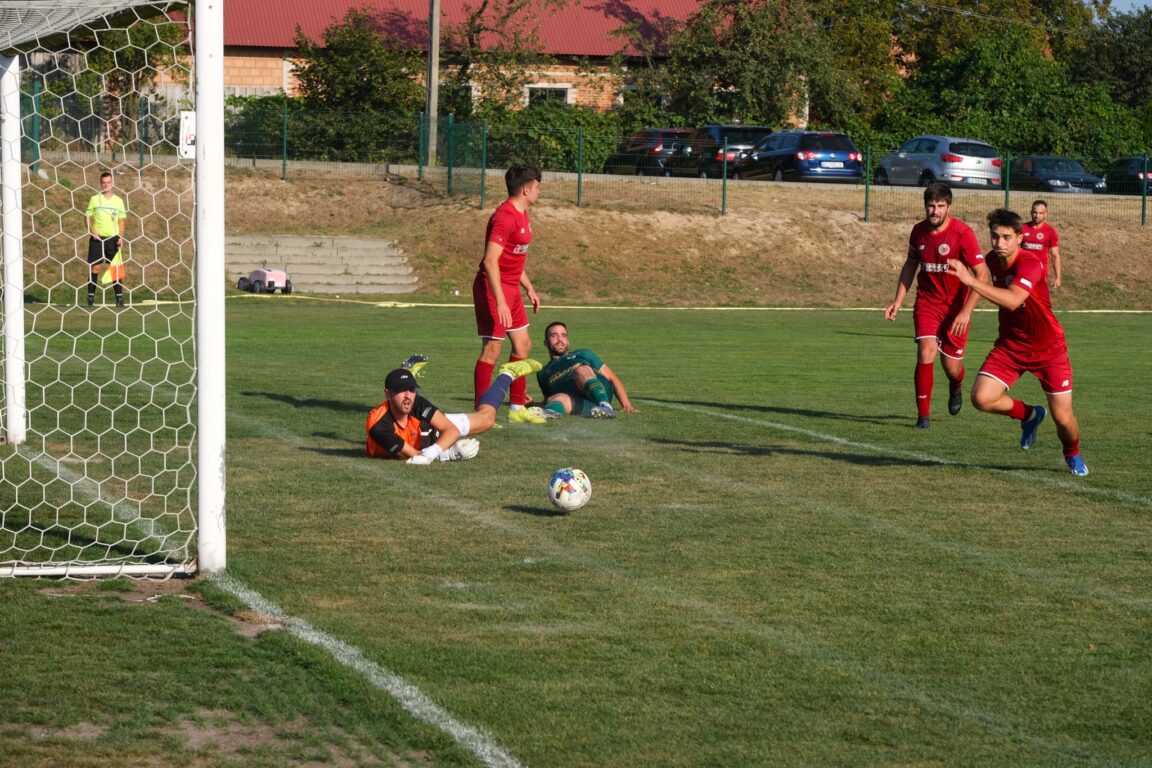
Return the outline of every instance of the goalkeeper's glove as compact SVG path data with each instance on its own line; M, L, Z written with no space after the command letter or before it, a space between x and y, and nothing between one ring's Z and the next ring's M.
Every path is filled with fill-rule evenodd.
M438 458L442 458L442 450L438 445L434 444L424 449L416 456L409 458L406 463L412 465L425 465L430 464Z

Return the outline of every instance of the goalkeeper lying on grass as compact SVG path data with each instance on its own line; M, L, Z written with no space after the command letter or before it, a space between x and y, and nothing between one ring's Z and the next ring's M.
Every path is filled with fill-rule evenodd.
M493 427L499 408L507 398L512 381L541 369L541 364L533 360L517 360L500 366L496 379L481 397L477 410L469 413L444 414L433 404L418 393L415 374L426 361L410 358L404 367L393 370L386 376L385 387L386 400L369 413L366 424L366 454L371 457L406 459L406 464L425 465L437 460L448 461L474 458L479 450L479 441L465 436L483 433Z

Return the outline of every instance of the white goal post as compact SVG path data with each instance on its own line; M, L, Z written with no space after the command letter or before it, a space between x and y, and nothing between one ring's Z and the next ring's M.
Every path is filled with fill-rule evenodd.
M0 243L3 259L3 399L0 419L0 577L169 576L220 571L226 568L225 485L225 408L223 0L0 0ZM171 122L190 107L196 111L195 161L180 161Z

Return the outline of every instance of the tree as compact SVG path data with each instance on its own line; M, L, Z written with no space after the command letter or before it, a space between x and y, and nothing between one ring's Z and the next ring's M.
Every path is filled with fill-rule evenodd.
M542 14L565 5L569 0L481 0L475 5L465 5L467 16L463 23L443 29L444 46L456 67L441 93L440 113L455 115L459 119L468 119L475 112L478 117L497 119L508 110L521 106L524 86L532 82L532 72L552 61L542 53L536 24Z
M351 9L342 21L329 26L322 33L323 45L314 43L297 26L296 43L301 53L301 61L295 68L304 115L293 121L292 137L294 149L319 158L350 161L381 160L402 149L396 142L409 142L424 104L423 55L386 31L383 22L365 11Z
M365 111L411 116L422 112L424 97L423 80L424 60L420 51L407 48L398 38L388 35L378 20L365 10L349 10L341 22L329 26L322 33L323 45L313 42L297 27L296 42L302 60L294 69L302 99L310 107L324 110Z
M762 123L772 125L805 121L811 93L821 93L834 87L834 69L823 34L813 18L806 0L709 0L671 37L668 70L673 109L693 123L720 122Z
M1098 83L1104 86L1114 100L1131 108L1140 109L1152 102L1152 9L1146 8L1136 13L1116 15L1091 31L1088 36L1084 50L1073 56L1070 65L1075 81L1083 83Z
M893 20L899 0L812 0L813 15L825 34L835 76L830 83L835 86L813 93L813 111L829 122L843 126L849 123L868 125L883 107L904 85ZM827 103L819 103L822 96Z
M1073 154L1098 167L1108 159L1136 148L1140 136L1132 111L1114 103L1101 85L1072 84L1066 66L1047 57L1028 42L1030 33L1017 27L984 35L964 51L945 56L912 77L905 91L886 108L876 124L895 143L921 132L970 136L988 141L1003 151Z

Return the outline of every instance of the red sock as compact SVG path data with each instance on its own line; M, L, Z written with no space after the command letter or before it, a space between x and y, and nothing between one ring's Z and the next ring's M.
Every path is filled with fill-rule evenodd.
M917 363L914 374L914 381L918 416L926 417L930 415L931 403L931 397L933 386L933 363Z
M1063 455L1068 458L1078 455L1080 451L1079 445L1080 443L1079 438L1063 445Z
M512 384L510 390L509 402L513 405L524 405L528 402L527 391L527 377L518 377ZM512 362L526 359L511 354L508 361Z
M477 408L480 398L492 383L492 378L495 367L494 363L488 363L478 359L474 368L474 399Z
M1027 405L1021 401L1013 399L1011 410L1005 415L1017 420L1023 421L1032 415L1032 407Z

